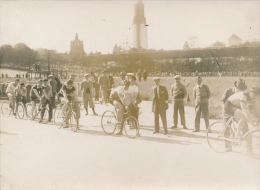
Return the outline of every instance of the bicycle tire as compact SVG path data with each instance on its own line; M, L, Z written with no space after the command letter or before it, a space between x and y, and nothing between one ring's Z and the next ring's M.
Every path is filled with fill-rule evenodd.
M138 137L139 131L139 124L136 118L132 116L128 116L124 121L123 123L124 131L127 137L132 138L136 138L137 135Z
M53 117L54 123L58 125L61 124L62 124L64 118L62 112L62 108L60 107L56 107L56 109L54 111Z
M32 115L31 111L32 109L32 104L30 103L29 102L26 106L26 111L27 117L28 119L32 119L33 118ZM36 109L37 109L35 106L35 111L36 113ZM34 113L34 115L35 115L35 114Z
M17 118L23 119L24 117L25 109L23 104L21 103L19 103L17 109L17 113L15 114L19 117Z
M43 117L43 121L48 121L49 117L49 108L47 107L46 106L45 111ZM39 115L39 113L41 118L41 113L41 112L40 112L36 115ZM43 109L42 107L41 109Z
M258 156L259 158L260 154L260 130L256 130L258 129L254 130L248 135L246 139L247 147L250 147L251 145L251 151L254 156Z
M12 109L9 104L9 101L6 100L2 103L1 108L2 115L4 115L5 117L9 117L11 114L12 113Z
M102 116L101 121L101 125L103 130L106 134L110 135L114 133L116 129L116 117L114 112L112 111L105 111Z
M69 118L69 125L71 128L73 132L77 132L79 126L79 122L77 116L77 114L73 111L72 111Z
M207 131L207 136L206 134L208 144L212 150L213 150L218 153L226 152L227 151L231 149L233 143L234 135L233 131L229 125L222 121L217 121L210 125L210 126Z

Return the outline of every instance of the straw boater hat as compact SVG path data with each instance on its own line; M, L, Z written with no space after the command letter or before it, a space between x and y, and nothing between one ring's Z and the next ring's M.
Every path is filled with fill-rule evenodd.
M242 78L238 78L238 80L234 82L234 86L238 89L243 91L246 90L247 86L246 87L245 82Z
M176 79L180 79L182 77L180 75L176 75L172 78Z

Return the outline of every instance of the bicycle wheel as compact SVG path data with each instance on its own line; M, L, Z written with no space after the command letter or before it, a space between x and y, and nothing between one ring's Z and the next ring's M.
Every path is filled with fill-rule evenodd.
M69 124L73 132L77 132L79 123L78 124L78 119L76 114L73 110L70 115L69 122Z
M60 107L56 107L55 111L54 109L54 114L53 119L54 117L54 123L58 125L61 124L62 124L64 116L63 116L62 112L62 108Z
M216 152L224 152L228 151L232 147L234 135L233 131L230 126L228 126L225 122L219 121L218 121L210 125L210 126L207 131L207 141L210 147Z
M102 116L101 121L101 125L103 130L106 134L110 135L114 133L116 129L116 117L113 111L105 111Z
M9 104L9 100L8 102L7 100L3 102L1 106L1 110L2 114L6 117L9 117L12 112L12 109Z
M19 103L17 108L17 112L16 113L19 118L22 119L24 118L25 110L25 109L23 104Z
M48 121L49 117L49 109L50 108L46 107L43 117L43 121ZM37 115L41 116L41 112ZM42 109L42 108L41 107L41 109Z
M251 146L252 148L252 153L256 156L260 156L260 130L255 130L250 133L252 134L249 134L246 140L248 148L249 147Z
M125 134L130 138L135 138L139 133L139 126L138 122L135 117L131 116L127 117L124 121L123 125Z

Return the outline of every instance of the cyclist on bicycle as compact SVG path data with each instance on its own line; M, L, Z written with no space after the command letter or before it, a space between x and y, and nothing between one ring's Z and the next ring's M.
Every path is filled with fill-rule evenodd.
M14 82L10 82L7 87L6 90L7 95L9 99L9 105L12 110L13 114L16 115L15 111L14 113L15 107L15 90L19 83L19 79L15 79L15 81Z
M229 97L225 103L224 108L224 120L226 121L228 120L230 116L234 116L234 118L238 123L238 128L236 136L240 137L241 132L241 130L243 134L247 133L249 130L247 123L248 120L252 123L256 123L257 121L257 117L252 114L249 105L255 104L255 101L259 93L259 91L257 87L252 87L248 93L246 92L241 91L234 94ZM251 146L249 143L248 148L248 152L250 152ZM229 131L225 131L225 135L229 135ZM228 143L225 144L228 145ZM250 139L249 142L250 144Z
M121 128L123 115L124 114L125 108L131 104L130 95L128 90L130 85L130 82L126 80L123 81L124 86L120 86L112 90L110 97L110 103L115 106L116 110L117 108L116 125ZM117 135L121 135L122 133L122 127L119 133L117 133Z
M31 117L34 118L35 116L33 114L35 109L36 103L39 103L40 101L39 108L42 100L43 92L43 81L41 79L37 81L39 82L33 86L32 87L32 88L30 92L31 102L32 106L31 111Z
M27 99L26 101L27 92L27 88L26 90L25 85L24 83L20 83L20 85L15 89L16 99L16 105L17 105L15 110L16 114L18 110L18 105L21 101L24 106L25 106Z
M63 115L65 119L65 124L64 128L68 128L68 119L70 118L66 118L66 109L68 108L69 104L69 102L76 101L77 101L76 89L73 85L73 81L69 79L66 83L62 88L61 90L63 95L63 97L60 97L61 103L63 104L62 111ZM80 109L78 104L75 104L74 107L75 110L77 115L78 119L80 118Z

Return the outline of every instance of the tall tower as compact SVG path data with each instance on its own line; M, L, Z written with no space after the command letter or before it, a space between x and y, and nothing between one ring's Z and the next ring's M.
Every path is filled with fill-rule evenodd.
M146 19L144 16L144 5L141 0L139 0L135 5L135 15L133 19L134 37L133 47L139 49L147 49L148 47L147 36L147 32Z
M77 32L75 38L72 42L71 40L71 44L70 53L73 54L84 54L84 50L83 41L78 39L78 35Z

